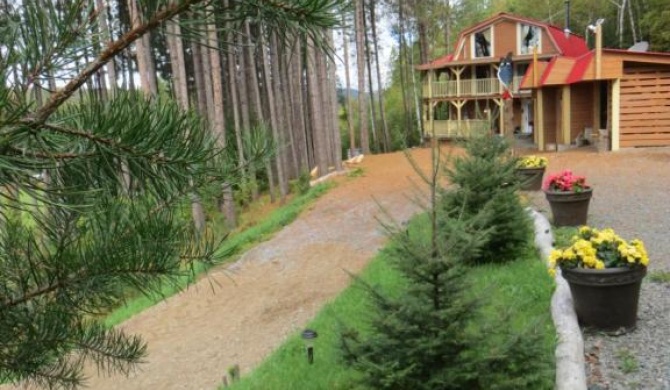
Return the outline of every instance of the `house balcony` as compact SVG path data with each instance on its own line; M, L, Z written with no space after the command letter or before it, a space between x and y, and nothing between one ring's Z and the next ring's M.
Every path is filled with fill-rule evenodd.
M502 92L501 84L497 78L486 78L482 79L470 79L439 81L432 82L432 98L479 97L488 97L492 98L497 96ZM514 94L519 93L518 88L523 78L522 76L516 76L513 80L513 87L512 91ZM423 82L423 97L426 98L431 95L429 92L429 82ZM522 91L521 94L524 95L529 94L529 92Z
M456 139L467 138L476 135L481 135L490 132L491 124L489 120L475 119L464 119L460 121L456 120L433 120L434 130L435 137L439 139ZM431 138L432 136L431 122L424 120L425 137Z

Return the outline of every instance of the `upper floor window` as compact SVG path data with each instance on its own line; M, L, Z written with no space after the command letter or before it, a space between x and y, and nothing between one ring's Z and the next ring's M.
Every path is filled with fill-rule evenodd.
M539 53L541 49L541 27L525 24L518 24L518 35L519 51L518 51L520 55L529 54L533 54L533 48L537 48L537 52Z
M473 58L490 57L493 55L492 50L492 29L488 28L474 33L471 37L472 54Z

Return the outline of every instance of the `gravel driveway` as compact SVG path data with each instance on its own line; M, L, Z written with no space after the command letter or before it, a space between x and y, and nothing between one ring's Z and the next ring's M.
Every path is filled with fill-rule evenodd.
M598 228L610 227L626 239L639 238L644 241L650 256L649 272L642 285L637 330L623 335L616 336L599 333L585 333L585 348L590 389L621 389L670 390L670 283L656 283L650 281L649 274L670 271L670 148L653 148L624 150L611 153L598 153L586 148L559 153L545 153L550 160L546 173L553 173L563 169L572 169L575 174L585 175L594 190L589 212L589 224ZM538 209L550 217L549 205L540 192L531 197Z

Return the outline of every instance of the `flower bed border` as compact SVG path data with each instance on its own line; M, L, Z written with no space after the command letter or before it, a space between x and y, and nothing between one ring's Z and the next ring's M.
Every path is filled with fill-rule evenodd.
M560 270L556 274L556 289L552 297L551 307L552 317L557 333L557 344L555 353L556 363L556 371L555 390L587 390L584 353L584 342L573 305L572 297L568 283L562 276ZM553 247L553 236L550 224L545 216L534 210L529 208L528 211L534 222L535 232L535 244L543 261L549 266L549 256Z

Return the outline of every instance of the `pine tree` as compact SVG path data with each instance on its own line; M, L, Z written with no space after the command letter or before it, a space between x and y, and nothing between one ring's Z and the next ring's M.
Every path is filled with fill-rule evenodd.
M102 325L103 315L126 300L129 292L155 293L192 269L194 261L214 261L214 243L204 234L197 234L182 214L189 193L201 188L234 180L240 173L225 158L229 151L220 149L201 117L158 95L148 100L139 94L118 90L110 100L101 102L95 94L78 93L89 87L91 78L135 42L173 17L192 11L206 11L207 0L158 0L142 3L135 11L142 13L127 30L111 22L119 30L110 35L91 25L99 21L95 8L86 0L56 1L25 0L17 4L5 1L0 9L2 53L0 67L0 141L0 192L3 206L0 218L0 382L30 382L42 386L71 388L82 384L82 367L87 360L97 365L101 371L127 373L146 357L146 346L139 338ZM259 2L242 0L235 2L228 15L232 21L249 19L279 34L282 39L300 33L312 35L337 23L338 1L309 1ZM198 21L190 21L186 29L193 39L206 31ZM44 89L51 77L61 80L57 88ZM91 45L95 33L100 34L106 45Z

